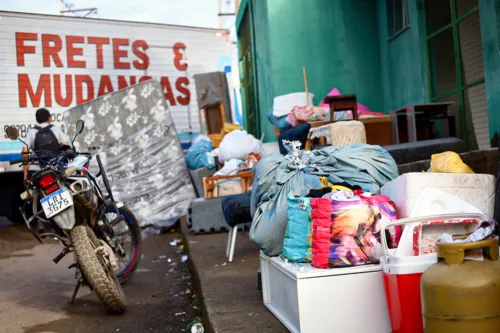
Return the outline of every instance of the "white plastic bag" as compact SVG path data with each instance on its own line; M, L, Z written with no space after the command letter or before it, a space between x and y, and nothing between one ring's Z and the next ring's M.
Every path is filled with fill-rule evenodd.
M229 176L236 175L240 169L240 165L243 164L243 161L236 159L231 159L224 164L224 167L217 171L214 175L215 176Z
M219 146L218 158L221 163L234 159L245 160L246 156L252 152L261 153L262 147L262 142L246 132L245 130L235 130L225 135L222 141Z
M211 139L207 136L202 134L199 134L199 135L195 137L196 138L192 141L192 145L194 145L196 143L203 141L210 141L211 143Z

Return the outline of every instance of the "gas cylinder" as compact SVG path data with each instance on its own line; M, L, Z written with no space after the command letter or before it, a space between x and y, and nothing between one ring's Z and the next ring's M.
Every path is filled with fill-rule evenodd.
M500 333L500 275L499 246L498 237L476 242L464 243L437 243L437 252L438 262L427 269L421 279L421 293L424 333ZM464 260L466 250L475 250L473 249L483 250L483 261Z

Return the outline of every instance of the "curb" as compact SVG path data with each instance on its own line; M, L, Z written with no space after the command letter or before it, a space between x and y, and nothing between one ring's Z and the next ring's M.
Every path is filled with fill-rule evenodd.
M208 312L206 310L205 298L203 294L201 283L198 272L194 263L191 259L191 254L189 242L187 235L190 232L187 228L187 221L186 216L180 217L180 226L183 243L185 244L186 251L188 255L188 261L189 269L192 275L192 284L195 290L196 294L200 300L201 311L201 315L202 323L204 327L206 333L215 333L213 325L209 318Z

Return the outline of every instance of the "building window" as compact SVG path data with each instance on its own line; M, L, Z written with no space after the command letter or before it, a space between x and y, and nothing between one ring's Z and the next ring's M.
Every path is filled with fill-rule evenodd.
M388 25L388 31L389 39L395 38L397 36L402 32L409 27L408 9L407 4L407 0L386 0L387 19Z

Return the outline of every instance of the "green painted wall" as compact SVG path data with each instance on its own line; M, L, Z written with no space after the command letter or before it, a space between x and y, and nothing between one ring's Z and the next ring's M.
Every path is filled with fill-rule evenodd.
M274 96L303 90L302 67L307 67L310 91L316 94L315 105L333 87L337 87L344 93L357 93L359 101L376 111L388 112L409 104L430 102L427 49L424 15L420 0L408 0L410 27L394 39L389 40L385 4L386 0L306 0L294 1L292 6L290 0L248 0L254 23L254 39L258 94L256 103L259 107L261 130L266 136L266 141L275 140L273 129L264 115L272 106ZM489 114L490 133L500 132L500 110L500 88L500 57L495 2L500 0L479 0L484 61Z
M423 39L425 35L422 10L418 8L418 0L408 0L409 28L391 40L389 38L385 0L377 0L378 7L379 37L380 42L383 91L386 113L409 104L429 102L429 86L427 76L427 63L426 48L423 43Z
M495 7L495 0L479 0L480 19L484 60L485 78L487 93L487 99L489 122L490 137L492 137L500 131L500 46L498 42L498 32L496 23L497 17L500 13L497 13Z
M272 127L264 115L272 106L274 96L303 90L302 66L307 68L310 93L316 94L315 105L333 87L338 87L343 94L356 93L359 101L375 111L388 112L411 103L429 102L429 85L427 73L427 62L423 14L418 5L419 0L408 0L410 27L396 38L389 40L386 15L385 0L329 0L295 1L291 7L289 0L248 0L254 22L254 40L258 93L257 102L260 114L260 130L265 133L266 141L276 140Z
M272 102L275 95L273 82L272 81L274 71L272 62L273 56L272 52L274 47L271 47L270 34L269 35L270 23L268 13L268 2L259 0L251 0L251 4L252 16L254 21L253 32L255 37L254 50L255 48L254 59L254 63L257 69L256 73L257 91L256 95L257 99L256 103L259 111L259 131L265 133L264 142L276 140L273 129L266 117L265 114L272 106Z
M291 6L289 0L274 0L269 2L270 31L272 44L275 93L279 95L304 90L301 67L306 66L310 91L316 94L315 104L333 87L337 87L344 93L357 93L360 101L375 109L380 109L383 105L380 101L379 94L380 62L378 44L378 31L376 21L376 3L369 0L330 0L298 1Z
M343 93L356 93L359 101L376 111L384 111L384 100L382 96L379 42L378 44L377 2L370 0L330 0L296 1L292 7L289 0L275 0L266 2L254 0L250 2L254 10L255 28L256 57L258 73L259 103L261 119L261 131L265 132L267 141L276 140L272 127L265 117L265 113L272 107L274 96L300 91L304 91L302 67L307 67L309 91L315 94L315 105L335 86Z

